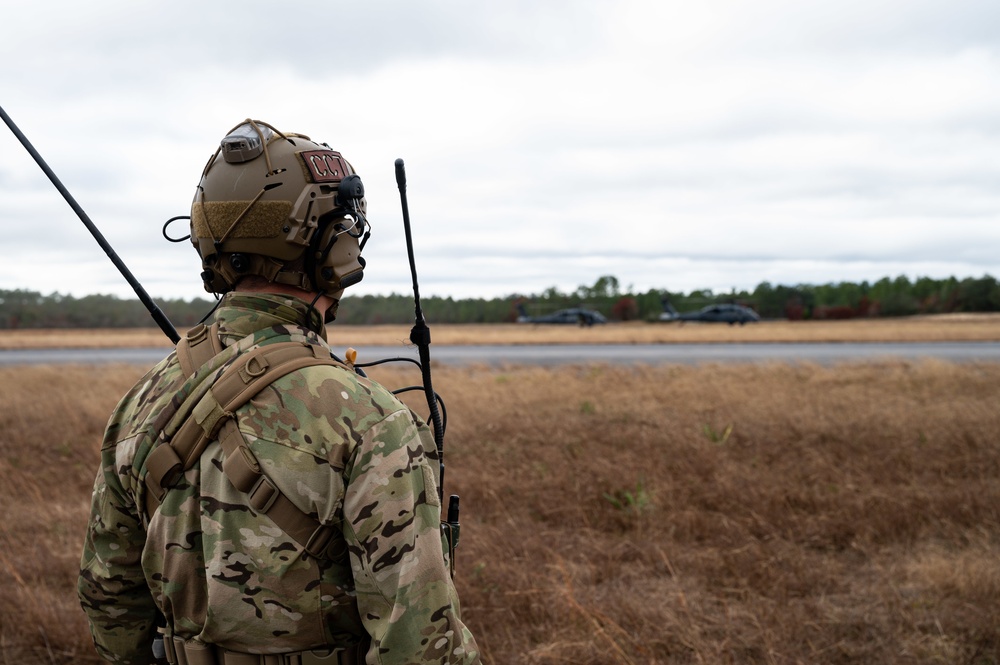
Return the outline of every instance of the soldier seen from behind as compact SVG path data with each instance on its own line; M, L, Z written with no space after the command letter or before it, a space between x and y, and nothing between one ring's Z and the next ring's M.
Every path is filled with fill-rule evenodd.
M153 646L168 663L182 665L266 665L480 663L476 641L462 621L440 528L438 453L430 428L383 387L332 358L324 326L334 318L343 290L361 280L365 263L360 254L368 235L362 184L350 164L328 146L249 119L229 132L204 170L191 208L191 241L201 256L205 289L222 296L212 324L196 326L182 338L175 351L146 374L120 402L107 426L79 577L79 593L99 654L118 663L155 663Z

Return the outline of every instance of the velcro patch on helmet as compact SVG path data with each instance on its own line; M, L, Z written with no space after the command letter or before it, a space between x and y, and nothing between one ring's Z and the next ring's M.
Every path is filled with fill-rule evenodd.
M283 232L283 227L292 211L292 203L285 201L257 201L233 229L232 224L247 207L250 201L223 201L218 202L195 203L192 207L192 225L195 238L210 238L217 239L228 233L228 238L274 238Z
M302 160L308 178L315 183L336 183L343 179L348 173L347 165L340 153L330 150L313 150L309 151L302 151L297 153Z

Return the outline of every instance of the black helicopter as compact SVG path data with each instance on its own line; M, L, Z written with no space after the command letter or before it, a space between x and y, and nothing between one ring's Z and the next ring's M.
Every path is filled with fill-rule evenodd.
M675 321L684 322L688 321L697 322L727 323L731 325L738 324L742 325L760 321L760 315L752 309L743 305L731 304L717 304L709 305L697 311L687 312L678 312L667 300L663 300L664 312L659 315L659 320L663 322L671 322Z
M603 324L607 322L606 317L596 311L580 307L559 310L551 314L536 316L529 316L525 310L523 304L517 304L518 317L516 323L549 324L577 325L587 327L597 324Z

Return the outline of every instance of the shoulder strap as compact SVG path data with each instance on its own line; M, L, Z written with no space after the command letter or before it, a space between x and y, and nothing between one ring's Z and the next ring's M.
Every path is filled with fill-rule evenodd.
M174 485L184 471L192 466L210 442L216 439L222 444L225 455L223 470L235 487L248 495L250 505L257 511L266 515L314 557L329 559L338 557L344 541L336 538L336 527L325 525L297 508L264 473L240 432L234 413L254 396L277 379L302 368L318 365L344 366L332 358L324 346L300 342L278 342L259 347L243 354L230 364L191 410L191 414L180 426L172 437L161 436L163 440L146 458L146 515L152 516L168 489ZM181 364L196 360L210 345L200 341L189 345L190 355ZM178 359L184 358L180 349L179 343Z
M224 350L219 334L219 325L217 321L210 326L199 324L187 331L185 335L176 345L177 358L185 375L190 376L214 357Z
M210 373L201 370L211 362L218 368L231 360L221 355L225 350L218 335L218 323L210 327L200 323L189 330L176 344L176 357L187 379L170 402L157 416L152 423L150 436L155 439L153 447L141 462L139 474L146 487L144 494L143 517L148 521L158 507L167 489L175 484L183 472L192 465L203 450L188 450L185 459L180 459L175 450L169 444L177 430L187 424L191 410L206 392L207 387L203 385ZM238 353L238 349L229 349L231 357Z

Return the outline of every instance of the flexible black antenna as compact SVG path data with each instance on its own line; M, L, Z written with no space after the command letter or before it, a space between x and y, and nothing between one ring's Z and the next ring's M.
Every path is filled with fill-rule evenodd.
M418 347L418 351L425 395L434 429L434 437L440 461L440 481L439 492L443 498L444 477L443 438L444 433L436 396L432 387L429 346L431 341L429 328L427 326L421 309L418 282L414 256L406 190L406 179L403 159L395 159L395 173L400 195L407 250L413 286L415 309L415 323L410 333L410 341Z
M424 391L434 429L434 437L440 463L438 494L443 503L445 472L443 449L444 425L438 406L438 398L432 387L430 357L430 331L425 322L421 308L406 192L406 179L403 159L395 159L395 173L400 195L407 250L413 284L415 311L415 322L410 334L410 341L418 347L419 358ZM442 521L441 528L448 545L448 559L452 576L455 570L455 552L460 539L460 525L459 520L460 504L458 495L450 495L446 519Z
M171 341L176 344L179 340L179 334L166 316L150 297L94 224L26 137L4 110L0 106L0 116L8 127L32 157L75 212L110 259L133 289L154 320Z

